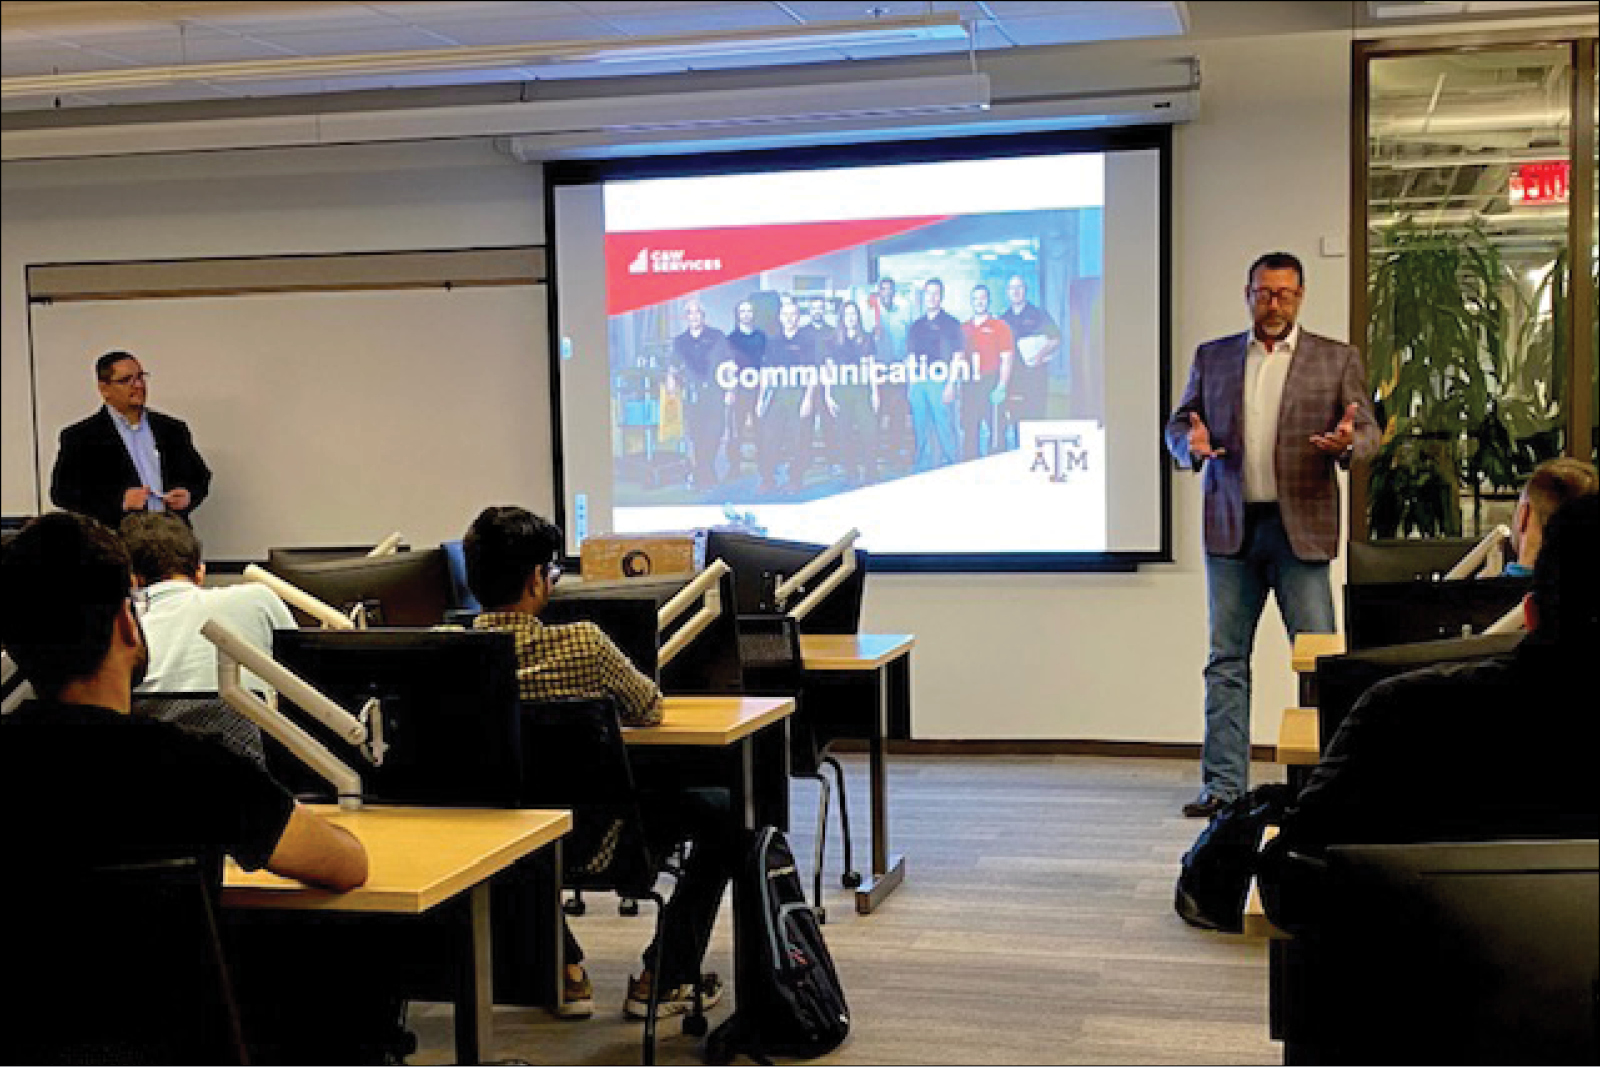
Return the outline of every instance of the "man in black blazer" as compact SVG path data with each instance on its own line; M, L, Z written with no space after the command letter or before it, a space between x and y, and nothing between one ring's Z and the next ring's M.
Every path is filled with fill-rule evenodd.
M51 483L51 500L60 508L92 516L115 530L124 514L140 510L170 511L186 519L207 497L212 474L196 449L186 423L147 409L148 377L137 359L127 352L113 350L96 361L98 387L105 404L100 411L62 431Z

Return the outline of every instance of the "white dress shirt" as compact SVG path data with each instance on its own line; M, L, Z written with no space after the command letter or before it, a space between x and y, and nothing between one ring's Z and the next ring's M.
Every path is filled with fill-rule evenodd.
M145 680L136 691L142 693L214 692L218 689L217 648L199 632L206 621L215 618L233 628L251 644L271 654L274 629L296 629L295 618L277 594L263 585L248 583L216 588L203 588L184 580L168 580L148 586L149 607L140 620L151 656ZM265 693L270 687L246 670L241 678L246 688Z
M1278 498L1275 469L1275 446L1284 387L1298 342L1299 328L1296 324L1283 340L1272 344L1269 352L1267 345L1252 333L1247 355L1244 383L1244 448L1243 467L1244 495L1247 502L1276 502Z

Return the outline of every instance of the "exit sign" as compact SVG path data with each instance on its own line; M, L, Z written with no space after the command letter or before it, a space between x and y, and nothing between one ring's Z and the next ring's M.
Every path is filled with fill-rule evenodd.
M1511 206L1551 204L1563 204L1568 202L1570 179L1570 163L1566 161L1548 161L1517 165L1510 179L1509 197Z

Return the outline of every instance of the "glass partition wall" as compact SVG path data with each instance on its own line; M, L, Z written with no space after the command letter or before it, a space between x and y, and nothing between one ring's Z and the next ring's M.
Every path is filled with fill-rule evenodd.
M1352 337L1364 337L1370 377L1384 432L1382 449L1352 478L1353 538L1477 536L1511 517L1520 488L1537 463L1560 454L1594 458L1596 398L1596 39L1583 37L1518 44L1465 42L1451 46L1359 42L1354 55Z

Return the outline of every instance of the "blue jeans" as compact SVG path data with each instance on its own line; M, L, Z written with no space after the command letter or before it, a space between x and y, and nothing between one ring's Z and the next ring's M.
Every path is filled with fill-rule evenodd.
M945 382L926 380L910 383L909 394L915 442L915 457L914 468L918 473L959 461L960 453L953 405L944 402Z
M1203 793L1228 801L1248 791L1250 746L1251 656L1257 627L1269 590L1274 594L1290 640L1302 632L1334 632L1335 624L1328 562L1302 562L1293 552L1276 505L1248 505L1243 547L1237 556L1207 555L1209 653L1205 671L1205 735L1202 753Z

